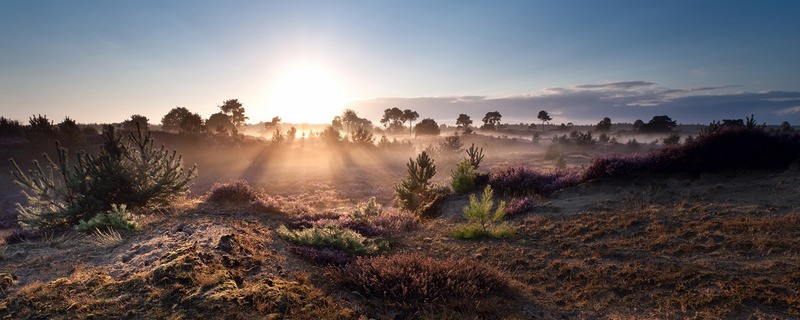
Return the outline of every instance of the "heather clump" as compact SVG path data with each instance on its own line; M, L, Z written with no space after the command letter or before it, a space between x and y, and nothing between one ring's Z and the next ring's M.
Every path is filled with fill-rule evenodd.
M223 205L247 205L255 201L259 198L256 190L249 185L246 181L240 179L224 183L215 183L206 196L206 202Z
M205 197L205 203L223 207L232 207L238 209L247 209L264 213L277 213L284 212L283 208L283 204L274 198L262 194L250 185L244 180L240 179L222 183L215 183Z
M471 260L461 259L440 260L419 254L398 254L398 255L364 258L360 258L341 269L338 275L338 280L343 284L357 290L368 297L391 300L401 302L438 302L469 298L474 298L497 294L508 287L507 279L497 272L477 264Z
M643 154L609 156L596 158L584 173L584 180L608 177L632 176L647 173L676 173L680 172L696 174L707 172L717 172L725 170L754 169L774 169L783 168L800 158L800 134L771 133L758 126L716 126L712 124L711 129L696 138L679 145L668 145L661 149Z
M556 171L544 172L522 167L511 168L495 173L490 176L489 183L492 187L507 195L516 195L533 193L547 195L559 190L577 185L581 182L581 178L578 174L566 171Z
M541 201L539 197L531 196L525 196L523 197L516 197L509 200L506 206L506 214L510 216L514 216L529 212L531 211L541 204Z

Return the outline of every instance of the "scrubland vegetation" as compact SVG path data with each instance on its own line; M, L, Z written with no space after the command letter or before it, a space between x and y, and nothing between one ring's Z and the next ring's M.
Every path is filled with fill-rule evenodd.
M455 128L442 128L431 119L420 120L416 110L387 109L379 129L349 109L319 131L284 129L278 116L257 130L244 127L244 108L236 99L224 101L221 112L206 120L182 107L171 110L157 129L137 114L119 125L97 126L79 125L69 118L56 125L43 116L32 117L27 125L0 117L1 154L14 158L1 176L4 239L0 251L0 313L10 318L285 318L297 319L418 318L548 319L553 318L800 318L800 136L787 124L776 127L759 126L754 119L717 121L696 131L675 131L680 127L666 115L618 129L607 117L592 127L566 132L544 110L538 114L541 124L502 125L500 112L488 112L481 127L473 127L469 115L458 115ZM262 138L242 134L261 130Z

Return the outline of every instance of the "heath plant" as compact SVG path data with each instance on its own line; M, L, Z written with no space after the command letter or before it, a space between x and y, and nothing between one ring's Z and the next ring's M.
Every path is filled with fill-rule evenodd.
M463 209L464 217L468 220L468 224L458 226L452 231L453 236L463 239L474 239L483 237L500 238L506 238L514 235L514 230L504 223L500 223L506 215L505 201L500 201L496 208L494 207L493 192L490 186L486 186L480 198L475 195L470 195L470 204Z

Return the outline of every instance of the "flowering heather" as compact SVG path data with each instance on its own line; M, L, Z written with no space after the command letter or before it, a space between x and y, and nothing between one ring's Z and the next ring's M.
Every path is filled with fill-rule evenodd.
M415 228L419 223L419 217L412 212L395 208L386 208L381 215L373 219L373 223L378 227L384 230L401 231L409 231Z
M571 172L563 171L557 171L543 172L522 167L510 168L500 172L492 174L488 183L495 189L507 194L526 194L530 193L543 194L549 194L558 190L574 186L581 182L580 175Z
M506 214L510 216L514 216L531 211L538 206L541 202L537 197L531 196L526 196L524 197L514 198L508 201L506 208Z
M609 156L596 158L589 167L585 170L583 180L611 177L631 176L644 173L667 173L684 172L696 174L704 172L717 172L723 170L750 169L772 169L783 168L800 158L800 134L772 134L760 129L732 128L703 135L680 146L668 146L655 151L643 154Z
M417 253L369 258L358 258L355 262L340 269L339 276L339 281L361 292L366 296L404 302L408 301L427 302L437 302L456 299L470 298L484 295L497 294L508 286L506 278L499 273L466 259L451 260L439 260Z

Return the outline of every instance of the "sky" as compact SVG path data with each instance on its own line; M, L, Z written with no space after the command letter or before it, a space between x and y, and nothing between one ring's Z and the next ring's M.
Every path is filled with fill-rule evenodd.
M478 121L487 111L501 111L504 123L535 122L539 110L549 111L555 122L594 123L607 116L620 123L665 114L682 123L700 123L755 114L759 122L800 124L800 1L281 1L118 1L4 0L0 2L0 115L24 121L33 114L43 114L57 122L68 116L82 123L121 122L133 114L143 114L156 124L170 109L181 106L208 118L226 99L240 99L252 124L279 116L288 122L325 122L348 107L377 123L384 108L416 109L421 116L452 125L460 112Z

